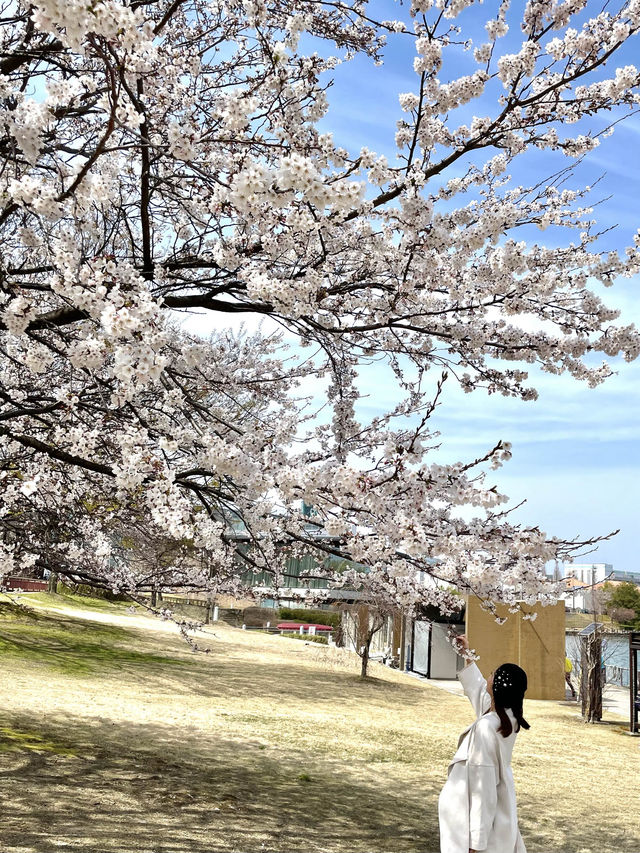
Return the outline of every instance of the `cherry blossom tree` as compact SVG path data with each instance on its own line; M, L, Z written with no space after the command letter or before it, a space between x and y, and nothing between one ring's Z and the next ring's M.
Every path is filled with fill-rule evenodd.
M0 566L6 572L38 564L127 591L140 589L141 576L120 545L132 528L174 540L202 557L175 567L183 583L205 589L241 590L256 571L282 576L282 544L365 564L371 583L407 610L428 602L447 610L456 605L446 581L491 601L548 600L555 592L545 581L544 563L571 554L577 545L514 523L486 471L510 458L509 444L500 440L480 458L447 465L433 462L430 417L450 385L532 400L531 366L596 385L612 372L592 356L636 358L640 338L601 300L599 289L640 269L639 240L623 252L601 252L588 188L570 188L569 173L639 101L637 68L617 63L617 55L640 28L640 0L594 7L585 0L474 3L470 0L420 0L390 9L403 20L376 20L364 0L129 0L6 0L1 4L0 233ZM367 149L347 152L317 126L327 111L330 74L358 54L383 64L386 39L403 39L416 84L399 98L395 161ZM359 371L369 363L391 367L401 392L390 411L366 420L359 411ZM566 159L553 175L520 186L509 176L532 148ZM212 338L202 340L181 330L175 312L205 311ZM264 319L265 331L232 335L226 328L229 316ZM486 15L483 41L474 44L464 35L469 13ZM464 42L478 68L460 77L454 57ZM327 536L315 536L296 507L311 504ZM346 583L328 562L316 571L332 586ZM485 113L489 97L493 109L464 124L462 116L474 100ZM521 33L514 53L502 47L509 30ZM534 226L553 235L546 243L528 238Z

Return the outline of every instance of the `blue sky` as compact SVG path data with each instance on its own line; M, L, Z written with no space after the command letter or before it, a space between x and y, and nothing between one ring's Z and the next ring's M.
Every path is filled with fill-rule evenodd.
M640 422L640 363L614 362L616 375L598 389L590 389L568 377L543 375L534 383L540 392L539 401L527 403L478 393L467 395L449 390L432 423L441 433L442 455L452 461L481 455L500 438L513 443L513 460L498 472L491 472L490 479L516 503L526 499L526 504L513 515L520 521L539 525L552 535L586 538L621 528L621 532L582 561L612 562L618 569L640 571L637 535L640 518L640 446L637 427ZM329 95L330 109L322 128L333 132L336 141L354 153L363 145L393 159L395 123L402 115L397 98L400 92L416 91L412 43L406 36L392 37L381 68L362 57L337 69ZM601 240L603 249L625 248L640 225L640 175L638 152L640 144L640 118L631 115L579 168L576 184L591 184L604 173L595 198L613 196L596 210L599 223L603 228L616 227ZM639 280L621 281L604 294L607 303L621 309L624 321L640 324ZM393 398L392 378L385 389L379 375L363 373L361 388L366 397L361 408L369 415L385 409L385 402ZM569 161L538 152L520 161L517 183L532 182ZM450 64L445 64L439 77L443 81L475 69L471 54L454 47ZM487 2L479 10L471 9L460 21L469 25L474 38L494 7ZM383 18L406 18L406 9L391 0L381 0L371 6ZM636 62L640 44L637 38L614 65ZM495 111L494 100L487 98L470 106L470 111L488 115ZM516 48L521 36L514 28L504 42L507 52Z

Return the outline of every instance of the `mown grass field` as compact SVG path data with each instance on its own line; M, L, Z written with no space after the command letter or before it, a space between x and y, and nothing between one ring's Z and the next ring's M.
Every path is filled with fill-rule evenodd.
M0 781L2 804L0 848L5 853L52 853L66 849L88 853L226 853L232 851L284 853L424 853L438 850L437 797L460 731L471 719L467 701L374 663L370 680L362 683L349 656L295 640L247 632L218 624L199 639L211 652L194 655L170 625L104 602L25 596L30 612L0 603ZM533 729L519 737L514 764L522 832L530 853L640 853L639 741L624 734L621 720L597 726L583 725L573 706L531 701L524 708Z

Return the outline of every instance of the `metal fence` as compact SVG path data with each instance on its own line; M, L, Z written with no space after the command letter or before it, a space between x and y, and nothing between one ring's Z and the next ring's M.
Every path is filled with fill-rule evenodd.
M605 681L606 683L618 685L622 687L629 687L629 668L613 665L605 665Z

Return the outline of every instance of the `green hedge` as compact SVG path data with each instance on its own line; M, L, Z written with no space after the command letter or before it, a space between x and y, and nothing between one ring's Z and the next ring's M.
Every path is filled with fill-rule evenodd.
M279 609L279 619L282 621L293 621L305 623L330 625L334 628L338 628L341 623L341 613L335 611L319 610L315 610L300 608L285 608Z
M328 645L328 640L326 636L318 635L300 634L296 632L282 632L281 635L286 637L303 640L310 642Z

